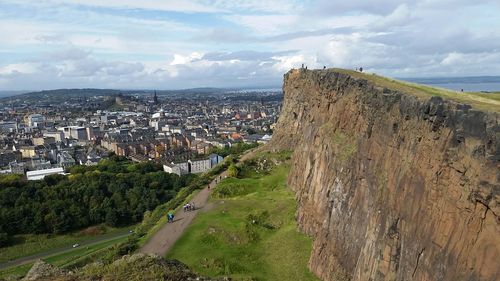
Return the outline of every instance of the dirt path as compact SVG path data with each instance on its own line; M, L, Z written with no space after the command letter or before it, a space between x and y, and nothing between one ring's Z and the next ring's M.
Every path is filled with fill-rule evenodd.
M197 210L185 212L181 209L175 214L173 223L166 223L158 232L154 234L138 252L140 253L157 254L164 257L168 251L180 237L199 211L203 210L206 207L209 195L211 191L220 180L220 178L225 178L226 174L226 170L210 183L210 190L206 187L197 194L194 197L190 202L194 202Z

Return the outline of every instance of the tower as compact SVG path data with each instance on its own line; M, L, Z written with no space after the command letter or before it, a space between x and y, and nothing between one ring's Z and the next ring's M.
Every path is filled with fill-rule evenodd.
M156 91L154 91L153 102L155 105L158 104L158 100Z

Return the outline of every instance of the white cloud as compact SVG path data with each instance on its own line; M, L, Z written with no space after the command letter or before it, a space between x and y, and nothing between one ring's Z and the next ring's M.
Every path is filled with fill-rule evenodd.
M139 1L131 0L108 0L104 1L98 0L44 0L46 1L36 3L39 5L75 5L91 7L102 7L120 9L140 9L151 10L170 11L192 13L200 13L198 12L209 13L222 12L222 10L209 5L202 4L197 1L185 0L170 0L166 1L160 0L143 0ZM22 3L25 4L33 4L33 1L27 0L3 0L7 2L18 4Z
M34 64L30 63L16 63L12 64L9 64L4 66L0 66L0 75L20 74L25 73L35 73L36 71L36 67Z
M156 88L190 87L194 86L277 85L281 83L282 73L303 63L310 68L323 66L353 68L361 66L381 74L393 76L478 75L500 73L500 4L493 0L468 1L464 0L380 0L341 1L337 0L301 1L213 0L170 1L96 0L2 0L0 4L0 80L2 89L35 88L83 87Z
M173 59L170 63L170 65L174 65L185 64L190 63L195 60L200 59L203 57L203 54L197 52L193 52L192 54L186 55L174 54L174 58Z
M300 18L295 15L232 15L224 17L228 20L233 22L244 26L251 29L255 32L260 35L267 35L274 34L283 30L287 31L294 27L295 25L299 23Z

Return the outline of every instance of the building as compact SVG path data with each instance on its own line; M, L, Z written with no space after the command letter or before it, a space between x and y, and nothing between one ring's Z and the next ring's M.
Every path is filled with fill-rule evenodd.
M56 142L61 142L64 138L64 133L60 131L46 131L48 132L44 132L43 135L45 137L53 137Z
M36 146L43 145L47 146L51 144L54 144L56 141L55 137L39 137L37 138L33 138L32 140L34 145Z
M4 167L9 165L12 162L16 161L20 162L22 160L22 156L21 152L17 151L4 150L0 150L0 167Z
M65 175L64 170L62 167L59 167L55 168L47 169L31 171L26 172L27 180L40 180L44 178L45 176L50 175L58 174Z
M0 132L9 133L7 132L12 132L17 130L17 122L13 121L1 121L0 124Z
M64 134L64 138L70 139L83 140L88 140L87 130L85 127L75 126L70 126L66 127L61 127L57 129Z
M45 121L45 117L43 115L39 114L32 114L27 117L27 124L31 127L36 127L40 125L43 125Z
M58 163L61 167L65 169L72 166L76 164L76 162L74 158L66 151L63 151L58 154Z
M181 175L188 174L189 172L189 167L188 162L182 162L180 163L168 163L164 165L163 166L165 172L170 173L176 174L180 176Z
M211 169L212 166L211 163L210 159L204 159L200 160L188 160L188 165L189 173L202 173L207 171Z
M28 158L35 157L36 155L35 147L33 146L23 146L18 149L21 153L23 158Z
M101 135L100 132L100 127L98 126L90 126L86 128L86 132L87 134L88 140L96 140Z
M178 175L182 175L192 173L203 173L208 171L218 164L222 162L224 158L216 154L211 154L208 158L204 159L192 160L188 160L187 162L175 163L168 163L163 166L165 172L169 173L173 173Z
M9 164L11 172L14 174L24 174L26 167L24 166L26 166L24 162L13 162Z
M211 163L211 167L213 167L220 163L224 160L224 157L221 156L217 154L211 154L209 157Z
M87 129L84 127L73 126L71 127L70 128L70 137L77 140L88 140Z

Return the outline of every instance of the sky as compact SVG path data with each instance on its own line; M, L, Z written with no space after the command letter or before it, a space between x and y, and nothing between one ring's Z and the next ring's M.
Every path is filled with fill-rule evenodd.
M500 0L301 0L266 0L58 0L0 0L0 90L34 90L64 88L171 89L202 87L280 87L285 72L292 68L299 68L303 62L308 68L337 67L353 69L360 66L369 72L394 77L436 77L500 75Z

